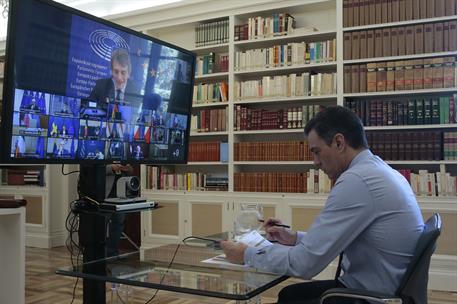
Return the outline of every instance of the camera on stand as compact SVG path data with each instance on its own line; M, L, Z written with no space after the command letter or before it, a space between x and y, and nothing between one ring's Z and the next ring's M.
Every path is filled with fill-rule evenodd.
M118 179L116 186L116 194L117 198L124 198L126 199L131 198L135 198L139 196L140 186L140 181L138 177L134 176L129 176L127 177L122 177Z

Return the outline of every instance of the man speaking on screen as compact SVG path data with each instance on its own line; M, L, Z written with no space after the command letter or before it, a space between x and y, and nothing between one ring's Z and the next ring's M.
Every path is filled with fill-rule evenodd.
M90 94L89 99L92 100L109 102L122 103L122 104L129 103L131 99L139 94L139 88L129 79L132 71L130 56L126 49L119 48L113 51L111 55L111 78L98 79L95 86Z

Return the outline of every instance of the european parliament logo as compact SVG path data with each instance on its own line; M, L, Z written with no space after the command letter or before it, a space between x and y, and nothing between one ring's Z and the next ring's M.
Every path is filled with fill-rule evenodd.
M111 55L112 51L116 49L121 48L129 50L129 46L125 40L119 35L114 32L107 30L103 29L99 29L94 31L90 33L89 38L90 47L98 56L107 61L111 61Z

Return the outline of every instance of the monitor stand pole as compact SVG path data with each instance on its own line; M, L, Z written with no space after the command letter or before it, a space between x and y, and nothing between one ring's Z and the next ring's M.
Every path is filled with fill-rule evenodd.
M79 243L82 248L83 260L84 264L88 262L105 258L106 218L103 216L89 210L82 210L79 214L80 219L79 228ZM105 198L105 165L80 165L79 192L81 198L88 197L100 202ZM83 304L95 304L106 303L106 283L103 281L87 279L83 279ZM96 265L85 265L83 268L83 273L95 273L99 275L106 275L104 265L100 263L96 263ZM89 199L83 199L87 202L87 206L93 206Z

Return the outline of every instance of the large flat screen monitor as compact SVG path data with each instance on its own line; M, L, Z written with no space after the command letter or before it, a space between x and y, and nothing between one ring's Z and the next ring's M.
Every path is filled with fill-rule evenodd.
M163 164L170 163L186 163L187 155L195 58L194 54L181 48L60 4L46 0L10 0L6 54L1 133L1 163L105 163L118 162Z

